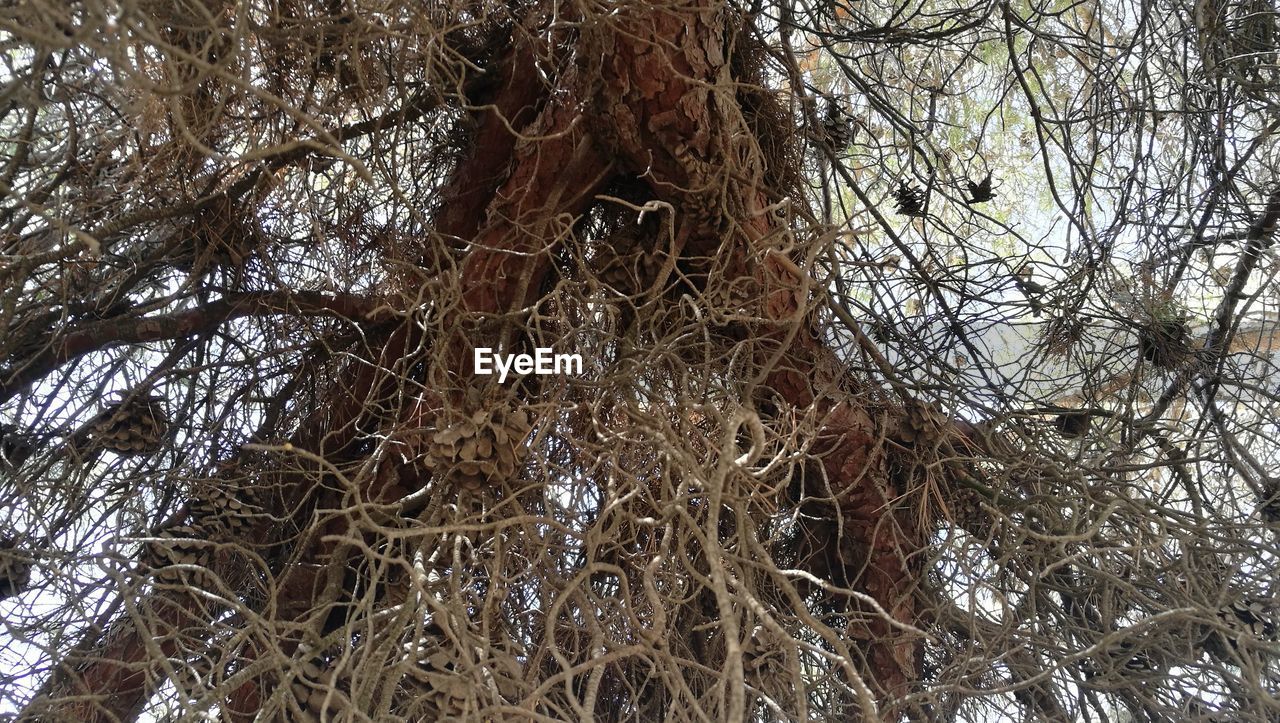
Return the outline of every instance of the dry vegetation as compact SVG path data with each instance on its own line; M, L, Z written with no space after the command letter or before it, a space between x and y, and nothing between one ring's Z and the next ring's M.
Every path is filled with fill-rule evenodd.
M1275 572L1280 506L1274 238L1280 213L1277 11L1263 0L1143 3L765 3L350 0L30 0L0 6L0 715L24 721L957 720L1273 721L1279 716ZM582 376L481 377L471 370L473 348L582 354Z

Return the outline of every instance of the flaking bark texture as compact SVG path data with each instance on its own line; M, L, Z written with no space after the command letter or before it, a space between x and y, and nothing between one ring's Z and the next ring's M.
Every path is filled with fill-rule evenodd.
M884 415L846 388L839 365L815 336L808 306L814 292L807 253L773 212L764 179L767 163L737 104L729 56L738 18L726 10L680 4L622 6L612 15L583 24L578 38L582 65L544 83L532 63L533 50L520 40L496 67L497 79L479 90L472 150L465 156L435 217L436 230L466 250L461 263L462 300L448 361L457 369L467 369L470 348L518 328L521 315L537 302L567 220L582 216L605 185L621 177L638 179L675 212L674 250L688 278L741 280L761 306L749 310L759 321L722 332L753 336L770 371L762 384L777 398L797 408L812 408L821 422L818 449L825 472L838 496L835 506L848 547L862 551L864 560L836 554L854 588L868 594L894 621L869 606L850 610L849 643L861 649L874 700L861 701L865 718L895 717L893 700L907 691L919 672L920 640L893 623L915 624L915 554L923 543L916 518L897 509L887 461ZM59 703L28 712L57 720L105 721L134 718L162 675L156 657L173 655L184 621L196 628L217 613L194 599L154 597L149 602L172 630L141 630L128 617L72 671L58 677ZM331 403L316 412L291 442L335 458L355 458L354 439L369 426L370 400L393 404L394 379L371 370L391 368L422 341L419 329L407 324L380 332L376 364L353 364L342 382L333 386ZM285 566L269 609L276 622L300 624L333 587L325 583L333 563L345 560L345 547L323 538L343 534L341 522L301 540ZM424 473L412 465L387 459L362 498L377 502L397 499L425 483ZM233 686L227 709L233 719L248 721L281 680L259 673ZM424 398L401 403L400 423L422 429L444 400ZM296 489L274 513L291 515L310 492ZM273 533L268 524L251 531L249 540L267 542ZM246 665L255 658L252 644L243 651Z
M584 58L605 58L599 76L572 73L561 79L569 92L551 92L552 100L526 134L545 139L519 147L509 180L496 195L486 217L496 220L480 231L480 243L464 267L465 297L471 310L512 311L528 304L550 265L552 230L561 214L580 215L611 172L642 176L656 198L678 208L675 248L694 270L714 256L718 273L749 277L766 301L760 313L769 322L751 331L769 336L785 351L766 381L781 398L801 408L815 403L817 389L836 387L830 353L813 336L805 306L811 293L810 278L785 254L766 248L786 232L766 210L763 160L735 101L725 45L733 18L723 11L670 8L622 11L605 23L583 28ZM913 554L923 544L912 515L892 511L897 497L886 474L883 443L875 421L859 399L822 399L816 402L823 424L821 436L832 440L822 456L826 472L837 490L845 534L860 542L868 559L845 563L858 569L855 586L872 596L897 622L915 623ZM899 629L877 612L867 609L864 624L851 626L850 635L866 648L870 676L883 704L906 691L919 672L920 638ZM595 98L585 122L577 110L583 98ZM748 258L764 255L767 263L750 269Z

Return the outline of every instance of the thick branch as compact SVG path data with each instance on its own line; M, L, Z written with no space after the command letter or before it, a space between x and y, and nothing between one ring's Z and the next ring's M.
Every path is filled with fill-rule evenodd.
M390 318L391 312L374 299L350 294L329 295L312 292L279 291L232 294L203 306L175 313L143 317L126 317L78 325L58 335L38 354L9 375L0 385L0 402L6 401L63 364L93 352L124 344L136 344L171 339L181 339L209 332L226 322L237 318L283 314L306 316L328 315L355 321L376 323Z

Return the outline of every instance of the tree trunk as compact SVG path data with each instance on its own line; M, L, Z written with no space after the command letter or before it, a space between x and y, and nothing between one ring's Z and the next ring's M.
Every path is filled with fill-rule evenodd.
M816 335L813 305L821 296L812 268L822 240L792 233L795 200L771 194L774 178L796 170L776 167L789 159L767 156L742 104L733 57L749 42L742 19L726 8L681 3L663 6L621 6L607 17L586 18L573 41L577 63L544 82L532 60L542 50L514 40L494 76L468 100L477 109L471 149L460 163L434 220L434 231L466 248L460 264L461 303L439 327L453 330L447 338L432 338L409 322L362 324L374 332L365 363L353 362L318 410L273 458L292 466L292 451L307 452L352 470L362 462L356 439L393 417L401 430L425 426L449 400L430 392L411 399L397 392L398 378L378 370L397 369L422 346L445 345L427 379L470 374L470 349L482 344L514 349L555 271L566 229L601 201L602 190L622 182L642 189L640 203L671 229L663 276L680 275L686 293L720 295L727 317L709 322L710 333L750 350L752 369L761 371L751 398L740 401L761 416L805 409L817 422L812 442L834 500L817 511L832 533L801 557L815 577L841 580L861 596L840 598L849 627L827 644L858 663L841 668L865 720L897 720L904 712L897 702L920 676L921 646L915 600L921 550L931 519L900 504L912 465L888 441L909 447L930 420L926 412L908 413L858 387ZM136 605L165 611L119 617L108 636L32 705L27 718L103 721L134 718L166 673L162 660L209 637L177 628L207 622L217 612L193 596L153 597ZM300 538L290 553L267 557L279 582L262 613L276 627L315 625L325 599L327 565L344 562L351 549L333 540L349 532L340 521ZM391 503L426 485L429 475L411 464L384 458L356 494L371 503ZM281 472L283 496L256 502L305 529L308 511L341 501L341 494L305 488L315 477ZM280 682L272 672L253 670L251 649L228 695L228 713L246 722ZM731 721L749 716L741 683L724 691L724 716ZM700 661L713 669L742 659L735 642ZM278 522L256 527L248 538L262 544L279 544ZM728 585L712 563L707 571L713 586ZM302 637L296 637L281 647L292 654ZM669 294L663 303L675 307L679 295ZM381 422L369 410L383 405ZM436 264L424 247L423 264Z

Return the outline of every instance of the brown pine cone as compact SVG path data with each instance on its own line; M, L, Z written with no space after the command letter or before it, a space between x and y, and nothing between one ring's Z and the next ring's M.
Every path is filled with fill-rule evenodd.
M90 442L99 447L111 450L122 455L142 455L157 452L163 445L163 439L169 430L170 422L161 397L151 396L139 399L125 399L108 403L86 426L86 435Z

